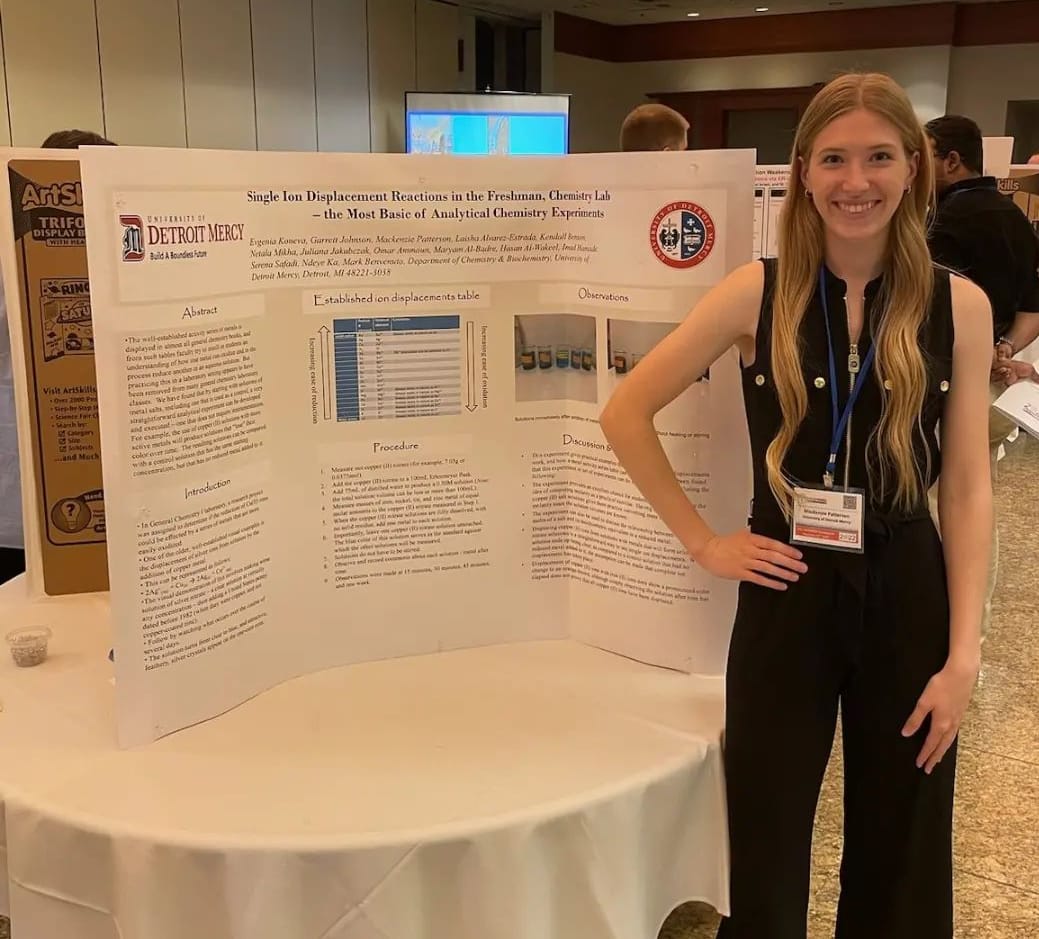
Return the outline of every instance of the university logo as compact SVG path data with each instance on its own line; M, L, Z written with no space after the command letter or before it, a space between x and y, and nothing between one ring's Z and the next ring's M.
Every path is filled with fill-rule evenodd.
M119 215L119 222L123 228L122 241L122 260L135 262L144 260L144 228L142 218L136 215Z
M659 260L673 268L686 269L698 265L708 257L714 246L716 235L715 225L707 211L695 203L680 201L668 204L659 211L654 218L650 234L652 249Z

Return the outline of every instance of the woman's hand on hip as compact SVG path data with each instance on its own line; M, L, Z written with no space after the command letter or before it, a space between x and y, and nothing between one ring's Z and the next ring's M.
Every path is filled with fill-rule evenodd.
M917 767L930 774L949 749L956 737L970 701L978 676L978 667L973 664L963 664L950 660L943 669L930 679L902 732L904 737L911 737L919 731L927 717L930 716L930 726L928 734L916 761Z
M714 536L692 557L695 562L714 575L726 579L741 580L779 591L787 590L787 583L797 582L802 574L807 573L807 566L803 561L801 552L787 544L744 530L723 536Z

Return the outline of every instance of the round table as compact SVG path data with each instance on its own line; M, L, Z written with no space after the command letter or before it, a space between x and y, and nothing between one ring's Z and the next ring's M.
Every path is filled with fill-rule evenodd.
M0 667L0 912L11 911L14 939L286 939L654 939L665 916L683 900L702 899L727 912L727 854L720 738L723 704L721 681L660 670L570 641L520 643L330 669L282 684L221 716L138 749L120 750L116 745L108 605L106 595L31 600L21 579L0 587L0 621L6 627L39 622L53 629L49 659L37 668L17 669L5 649Z

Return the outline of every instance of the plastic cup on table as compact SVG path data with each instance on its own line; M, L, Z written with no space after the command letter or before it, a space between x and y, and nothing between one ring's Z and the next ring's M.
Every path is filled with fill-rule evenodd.
M52 633L48 627L42 626L31 626L12 630L5 635L15 665L19 667L33 667L40 664L46 660L48 653L48 643Z

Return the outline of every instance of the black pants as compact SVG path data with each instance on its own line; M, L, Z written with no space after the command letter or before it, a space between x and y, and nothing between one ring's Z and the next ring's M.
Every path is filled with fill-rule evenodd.
M5 548L0 547L0 584L5 582L25 571L25 554L23 549Z
M867 549L874 558L806 552L809 573L783 595L743 583L728 663L725 759L731 844L731 919L723 921L718 939L805 939L813 825L820 788L833 743L838 705L841 709L845 765L844 844L836 935L839 939L952 939L952 813L956 756L954 745L929 777L914 764L929 729L929 720L915 737L905 740L900 732L931 676L943 667L948 653L948 604L940 545L930 521L910 523Z

